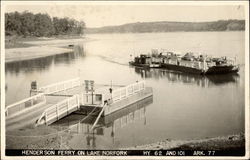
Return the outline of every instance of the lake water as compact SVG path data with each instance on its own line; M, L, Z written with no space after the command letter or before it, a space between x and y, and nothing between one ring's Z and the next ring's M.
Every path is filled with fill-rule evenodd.
M173 33L154 33L132 34L112 34L86 35L93 40L84 44L84 53L69 53L32 60L10 63L6 64L5 72L6 84L6 103L10 104L29 96L30 83L35 80L42 86L56 82L73 78L80 76L82 80L87 79L95 80L97 84L119 84L127 84L143 79L142 73L142 69L128 66L128 61L134 56L144 53L151 52L151 49L165 49L171 51L187 52L191 51L216 56L225 56L236 57L241 69L237 75L227 75L205 76L193 75L177 73L158 69L145 70L145 76L146 84L153 88L153 97L145 100L132 106L128 109L106 118L102 119L99 125L99 129L93 134L89 132L90 124L96 119L89 117L80 123L79 120L83 119L84 115L71 115L50 126L51 127L76 125L76 132L66 139L69 148L78 149L94 148L97 149L111 149L127 147L146 144L167 139L195 139L209 137L220 136L244 132L244 103L245 99L244 90L245 85L244 82L244 51L245 45L244 32L175 32Z

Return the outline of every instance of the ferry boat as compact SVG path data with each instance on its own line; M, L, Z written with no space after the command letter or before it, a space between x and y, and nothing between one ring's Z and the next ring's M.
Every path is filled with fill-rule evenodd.
M234 59L226 57L222 57L216 58L203 55L195 54L191 52L186 53L183 57L182 55L172 52L162 52L158 54L155 50L154 53L146 55L141 55L134 58L134 61L130 61L129 64L135 66L153 68L162 68L175 71L187 73L202 74L218 74L233 73L237 73L240 69L238 64L236 64L236 58Z
M160 68L161 66L160 58L158 57L151 56L143 54L142 53L139 57L135 57L134 60L135 61L130 61L129 64L135 66L141 67L154 68Z

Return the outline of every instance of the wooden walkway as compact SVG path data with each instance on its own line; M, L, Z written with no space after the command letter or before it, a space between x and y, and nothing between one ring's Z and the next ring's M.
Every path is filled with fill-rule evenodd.
M143 81L138 82L122 87L112 87L112 93L110 93L110 87L106 86L100 86L96 87L94 92L90 93L86 92L84 83L81 83L79 78L61 82L42 87L36 90L37 94L33 96L18 102L10 105L6 107L5 116L6 114L6 129L9 130L44 124L48 125L76 111L86 107L99 107L102 113L98 116L107 115L125 107L130 104L152 95L152 89L145 87L145 82Z

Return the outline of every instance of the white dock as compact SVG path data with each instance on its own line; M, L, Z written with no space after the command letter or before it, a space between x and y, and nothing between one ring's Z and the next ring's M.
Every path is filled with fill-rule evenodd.
M102 112L99 116L105 116L117 111L127 106L145 98L152 96L152 88L150 88L145 86L145 81L136 82L132 84L122 87L116 87L112 86L112 91L110 91L110 87L106 86L98 87L95 88L94 92L86 92L85 88L85 84L80 82L80 78L74 79L57 83L47 86L39 88L35 91L37 94L31 97L27 98L23 100L10 105L6 107L6 130L12 130L22 128L29 126L40 125L44 124L48 125L76 111L82 111L88 107L97 107Z

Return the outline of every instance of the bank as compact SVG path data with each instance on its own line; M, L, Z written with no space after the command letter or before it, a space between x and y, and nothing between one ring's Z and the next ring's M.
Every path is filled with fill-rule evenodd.
M172 140L168 139L154 143L130 147L124 149L141 150L215 150L234 151L244 150L245 148L245 138L244 133L240 133L238 134L230 135L226 136L222 136L207 138L201 139L181 140Z
M81 44L81 45L85 42L90 41L90 39L85 37L67 37L69 38L61 37L56 37L50 38L42 37L40 38L31 38L23 39L25 38L14 40L6 40L5 43L6 48L5 49L5 63L9 63L11 62L27 60L39 58L60 54L66 53L73 52L74 48L74 45L78 45Z
M54 128L46 126L42 126L35 129L34 128L30 128L23 130L13 131L7 134L6 139L7 149L27 149L31 148L36 149L76 149L71 147L69 141L71 140L72 136L69 131L67 127L58 126ZM123 150L183 150L181 151L190 150L202 150L223 151L235 153L240 151L241 152L245 150L245 138L244 133L240 133L236 134L224 136L220 136L208 138L183 140L177 139L176 140L166 139L165 140L149 144L120 148L116 149Z

